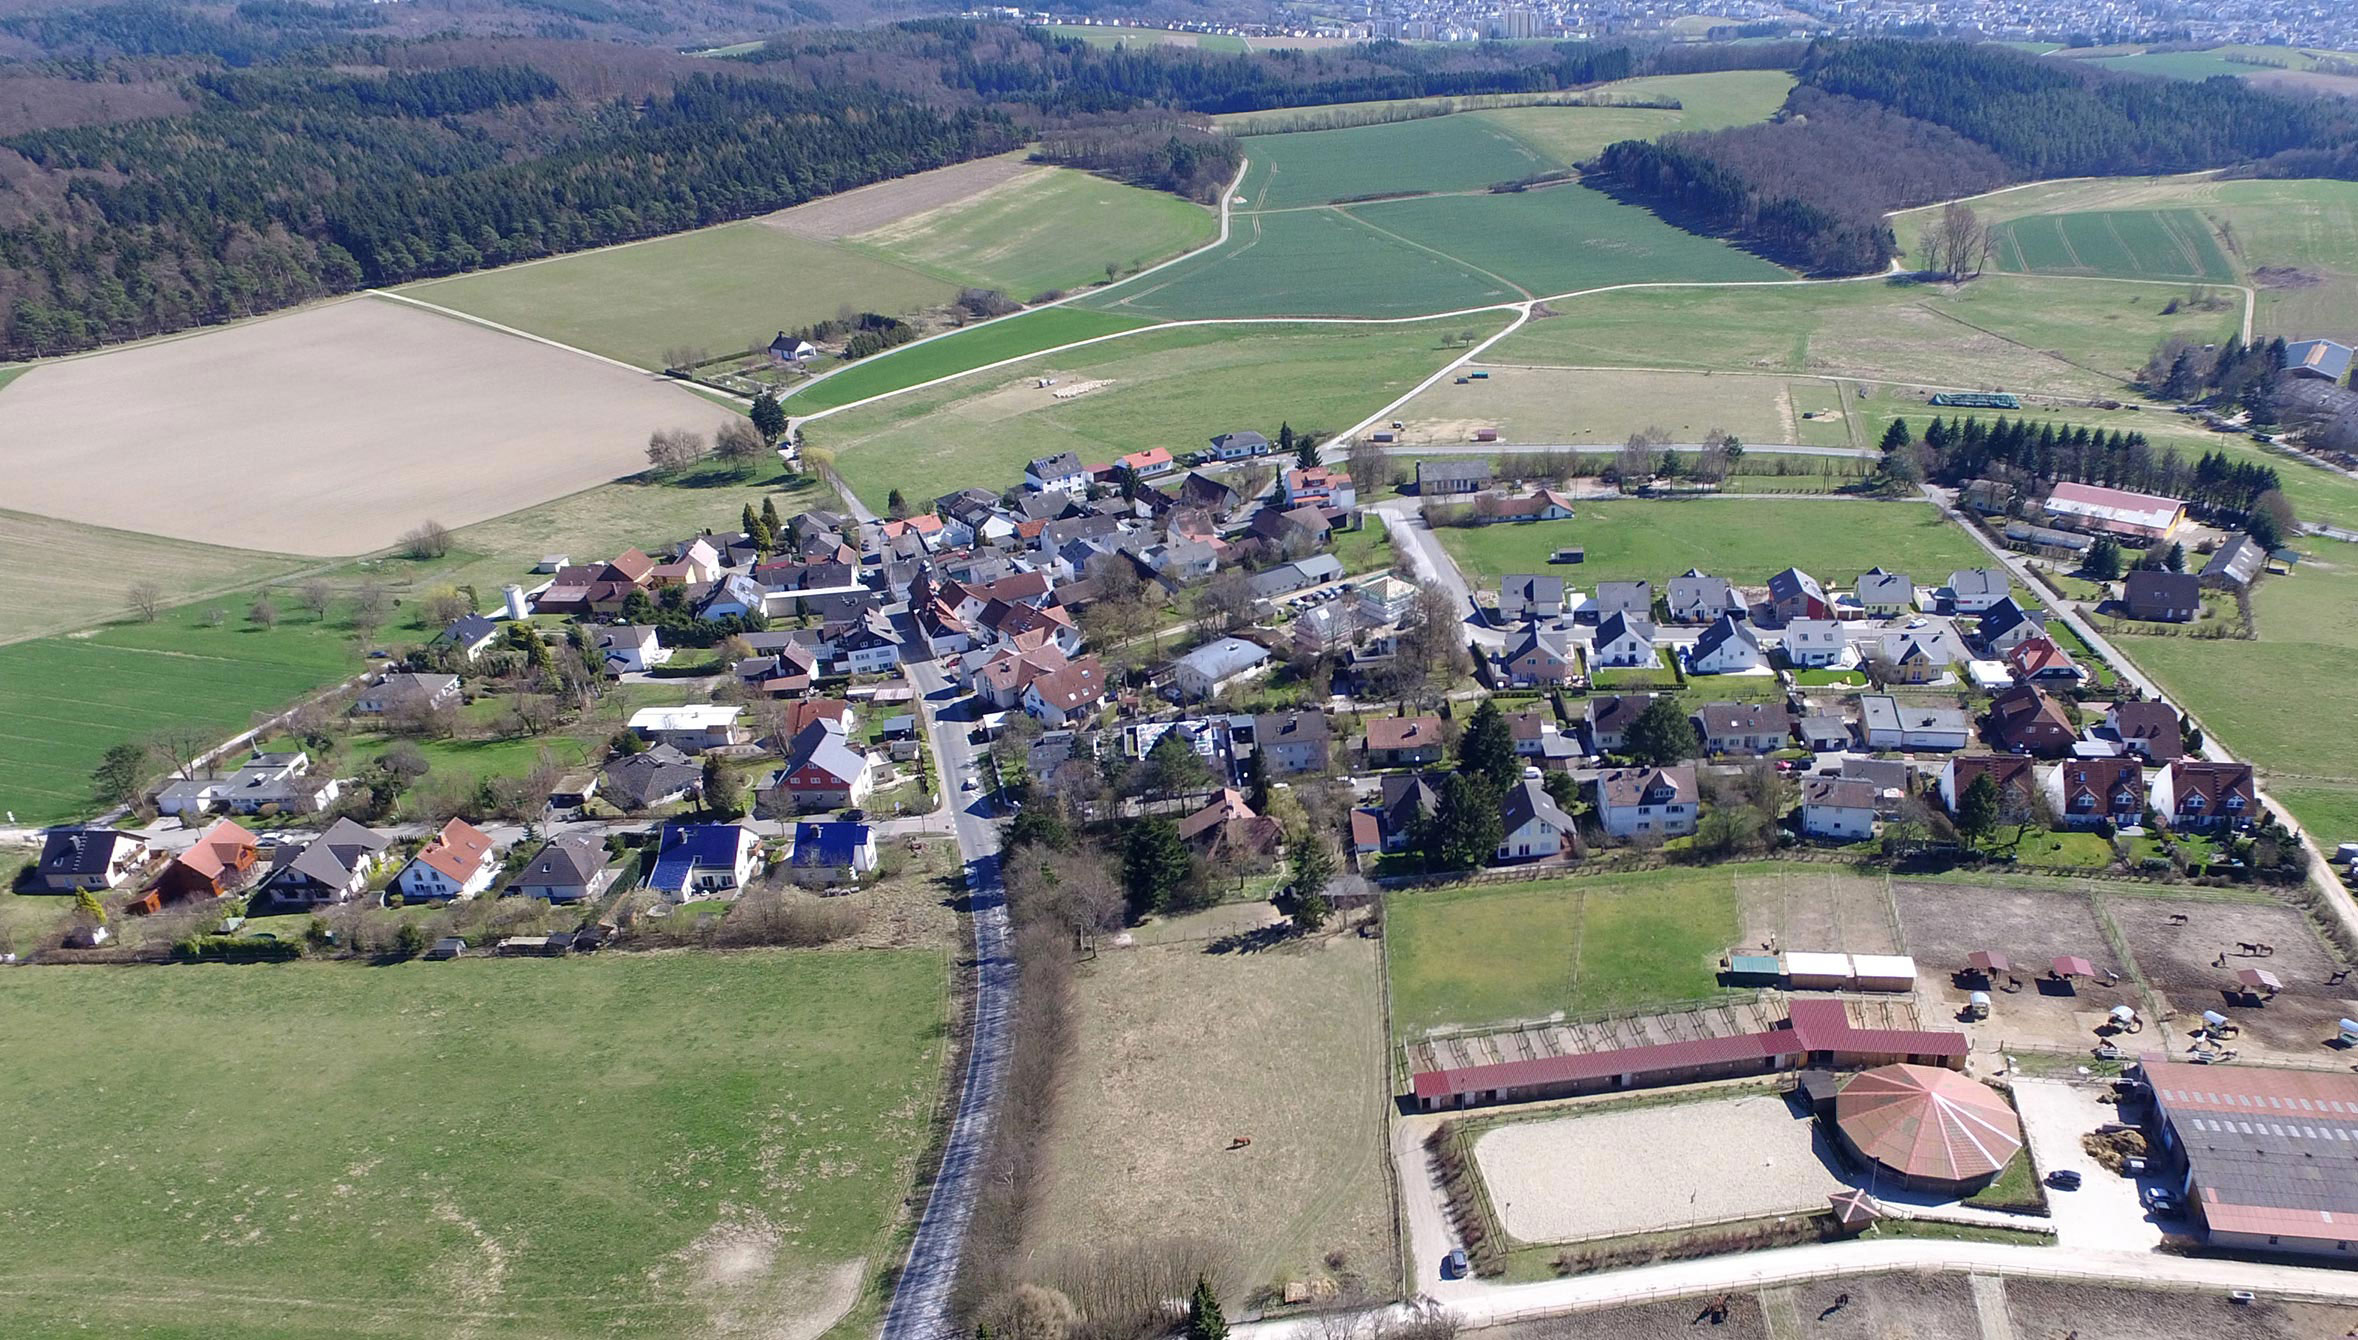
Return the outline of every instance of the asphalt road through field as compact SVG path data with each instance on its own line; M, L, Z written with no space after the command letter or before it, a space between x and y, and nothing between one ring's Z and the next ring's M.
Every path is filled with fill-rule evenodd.
M970 739L972 698L958 698L942 673L931 665L912 663L906 669L926 705L944 793L956 798L955 832L966 865L977 965L967 1063L946 1148L882 1328L883 1340L931 1340L951 1332L950 1298L989 1147L1007 1051L1016 968L1009 951L1008 923L999 868L999 843L989 791L965 792L964 781L975 773L976 753Z

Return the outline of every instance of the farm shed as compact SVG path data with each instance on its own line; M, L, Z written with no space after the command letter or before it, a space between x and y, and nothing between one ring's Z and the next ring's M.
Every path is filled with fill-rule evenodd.
M1851 957L1847 954L1800 951L1784 954L1784 965L1789 987L1794 990L1844 990L1851 984L1854 973Z
M2296 1252L2346 1260L2358 1239L2358 1094L2358 1080L2347 1074L2191 1064L2150 1056L2142 1063L2161 1120L2163 1148L2184 1155L2182 1198L2202 1218L2215 1244L2278 1252Z
M1932 395L1929 403L1935 406L1946 407L2017 410L2021 407L2018 397L2008 393L1961 393L1945 392Z
M1778 959L1768 955L1735 955L1730 958L1726 976L1726 984L1732 986L1750 986L1773 987L1777 985L1782 975Z
M1856 987L1868 991L1913 992L1917 969L1912 958L1905 955L1878 955L1861 954L1850 956Z

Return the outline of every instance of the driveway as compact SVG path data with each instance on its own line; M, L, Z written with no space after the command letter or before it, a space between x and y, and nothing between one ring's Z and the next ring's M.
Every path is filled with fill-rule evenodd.
M2139 1183L2106 1170L2083 1150L2080 1137L2119 1117L2116 1108L2099 1102L2097 1087L2048 1079L2017 1079L2013 1087L2016 1103L2037 1167L2044 1173L2062 1169L2078 1170L2084 1179L2079 1191L2048 1189L2050 1212L2061 1248L2143 1251L2157 1247L2163 1235L2162 1226L2149 1217L2140 1202Z

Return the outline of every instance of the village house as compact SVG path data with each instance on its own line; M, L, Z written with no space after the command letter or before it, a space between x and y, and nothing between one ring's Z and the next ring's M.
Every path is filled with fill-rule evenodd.
M2199 579L2206 586L2235 590L2247 589L2265 570L2268 554L2249 534L2238 534L2233 536L2214 553L2199 573Z
M1331 653L1349 647L1357 629L1356 618L1352 605L1339 601L1313 607L1299 615L1292 624L1291 642L1298 653L1314 657Z
M1076 454L1069 450L1027 462L1022 481L1026 488L1039 493L1059 493L1071 496L1085 495L1089 487L1090 475Z
M311 760L302 750L279 753L256 753L229 775L178 779L167 784L154 797L159 814L198 815L219 811L248 815L272 813L316 813L325 811L340 793L341 785L335 778L310 776Z
M662 828L652 873L648 877L647 886L675 904L714 898L734 898L759 868L759 841L751 830L739 824L689 823L665 823Z
M1869 750L1950 751L1966 748L1973 736L1972 717L1962 709L1902 705L1890 695L1873 694L1860 696L1862 735Z
M1587 723L1591 752L1601 755L1620 752L1624 747L1626 730L1653 702L1653 694L1596 695L1588 699Z
M1653 595L1650 581L1608 581L1599 583L1594 599L1582 606L1578 613L1583 621L1600 623L1615 613L1652 623Z
M2016 643L2003 657L2011 677L2020 683L2073 685L2082 681L2087 673L2048 636L2030 636Z
M1269 651L1255 644L1233 637L1222 637L1173 661L1171 676L1175 696L1182 701L1197 701L1215 696L1226 689L1263 673L1271 663Z
M1839 621L1819 619L1801 619L1788 622L1784 627L1782 644L1787 664L1795 669L1841 667L1853 660L1844 627Z
M2201 607L2201 579L2194 574L2147 570L2137 570L2128 574L2123 582L2123 602L2129 617L2142 621L2187 622L2197 618Z
M1191 471L1182 482L1177 497L1178 504L1183 508L1199 509L1217 516L1224 516L1239 506L1242 500L1236 490L1226 483L1197 471Z
M1800 831L1807 836L1848 842L1874 837L1878 808L1877 789L1865 781L1832 777L1813 776L1803 780L1801 791Z
M1756 703L1711 702L1701 705L1691 716L1700 742L1708 754L1762 754L1786 747L1790 741L1791 717L1785 706Z
M2133 757L2102 758L2071 758L2056 764L2041 781L2049 803L2066 828L2089 829L2107 823L2120 828L2140 825L2147 801L2147 789L2142 763Z
M42 850L32 874L32 887L40 892L67 893L85 890L96 892L120 887L147 863L151 853L146 839L138 834L110 828L74 827L53 829L44 836Z
M2067 711L2036 684L2019 684L1990 700L1990 735L2004 748L2036 757L2064 757L2081 734Z
M661 644L658 627L639 625L601 627L595 632L593 647L607 674L643 673L670 660L672 652Z
M534 854L509 885L508 892L558 905L574 905L599 899L618 876L618 871L608 865L604 845L590 836L571 836L551 841Z
M361 690L352 710L355 714L375 716L424 712L455 704L461 695L460 681L455 675L405 672L389 672Z
M1116 464L1142 479L1151 478L1168 473L1176 468L1176 460L1170 451L1162 447L1154 447L1122 456Z
M1743 616L1747 609L1742 597L1726 579L1702 573L1699 569L1692 568L1669 580L1666 598L1668 617L1672 623L1692 624L1713 622L1725 615Z
M701 789L702 769L693 759L668 745L658 745L641 753L624 755L607 764L603 770L603 793L609 803L626 812L637 812L683 801Z
M226 818L209 825L188 848L174 855L133 910L152 912L166 904L191 899L211 899L231 893L243 885L259 860L259 846L254 834Z
M631 731L652 744L668 745L688 754L743 744L750 738L750 731L740 722L744 709L738 705L690 704L678 706L644 708L633 714L627 725Z
M1827 620L1835 617L1835 607L1816 578L1796 568L1790 567L1772 576L1768 585L1769 603L1777 619L1787 624L1800 619Z
M1027 715L1050 726L1063 726L1094 711L1107 695L1106 673L1098 658L1090 655L1034 677L1023 689L1020 702Z
M1559 808L1539 781L1525 779L1509 787L1500 800L1501 841L1494 854L1494 862L1501 863L1554 859L1576 842L1576 822Z
M1506 494L1486 493L1476 500L1476 518L1483 523L1523 523L1572 519L1575 515L1574 499L1553 489L1541 488L1527 494Z
M1442 723L1438 716L1429 714L1409 717L1370 717L1365 720L1367 762L1371 767L1414 767L1440 763L1444 752Z
M472 662L498 638L501 625L480 613L469 613L448 625L434 639L433 646L447 651L462 662Z
M1254 748L1266 759L1269 773L1281 775L1325 771L1329 765L1331 729L1326 714L1315 710L1299 710L1290 712L1258 714L1253 719Z
M1617 839L1666 839L1694 833L1700 805L1696 771L1692 763L1663 767L1653 766L1607 769L1595 781L1598 814L1605 833Z
M2011 598L2011 579L2003 569L1993 568L1956 569L1951 575L1946 593L1950 612L1963 615L1976 615L1984 612L1999 601Z
M1245 866L1263 868L1273 860L1283 842L1283 830L1276 820L1253 812L1240 791L1223 787L1204 808L1178 822L1177 828L1182 841L1215 862L1230 867Z
M1420 498L1478 493L1489 487L1494 481L1490 463L1480 458L1454 458L1418 460L1416 467L1417 492Z
M1347 509L1356 505L1356 491L1350 474L1323 466L1289 469L1283 476L1283 501L1289 506L1298 506L1306 503L1322 507Z
M757 803L765 816L859 806L874 789L878 768L871 756L851 743L841 722L819 718L809 722L793 735L785 750L786 765L772 772L757 790Z
M1265 435L1250 429L1217 434L1208 440L1212 454L1220 461L1234 461L1268 454L1271 444Z
M1982 615L1975 630L1976 636L1990 657L2002 660L2019 642L2034 636L2047 636L2043 619L2024 609L2009 596L1994 602Z
M1957 815L1960 799L1977 778L1988 776L1999 790L2001 814L2009 810L2026 810L2033 804L2033 791L2038 785L2033 760L2019 755L1987 754L1983 755L1960 755L1950 759L1937 776L1934 789L1941 805L1952 816Z
M489 836L465 820L452 818L407 862L393 880L389 892L408 902L444 902L469 898L490 886L498 868L496 845Z
M646 590L656 564L650 556L631 547L607 563L561 567L533 602L533 612L546 615L607 616L618 614L632 592Z
M2259 809L2253 770L2248 763L2218 763L2180 757L2156 773L2151 786L2151 805L2172 830L2203 831L2220 828L2241 828L2255 820Z
M1525 629L1503 652L1500 662L1502 676L1510 683L1518 686L1561 685L1568 683L1575 675L1575 654L1570 635L1560 631L1533 627Z
M1889 684L1926 685L1939 683L1953 673L1951 668L1970 660L1969 651L1949 624L1935 623L1921 629L1884 632L1869 644L1875 651L1878 662L1875 668Z
M875 827L865 823L836 820L797 823L787 864L801 875L821 875L836 879L855 879L875 872L880 859Z
M1652 624L1643 618L1617 613L1605 616L1599 623L1589 651L1589 666L1592 671L1602 668L1653 668L1659 664L1659 657L1654 646L1655 630Z
M1766 667L1767 659L1754 629L1735 615L1723 615L1699 636L1688 651L1687 668L1690 673L1705 675L1739 673Z
M1352 847L1355 854L1394 853L1406 850L1419 824L1439 809L1438 776L1434 774L1391 774L1380 778L1377 804L1354 811L1351 822Z
M1247 578L1247 587L1256 598L1264 601L1275 600L1305 589L1341 579L1345 575L1342 561L1332 554L1322 553L1275 565Z
M2137 754L2154 763L2167 763L2185 756L2184 733L2178 713L2169 704L2155 701L2116 702L2108 711L2101 726L2090 732L2092 737L2114 743L2124 751Z
M1317 506L1306 505L1292 508L1264 507L1253 516L1247 533L1267 540L1281 551L1300 553L1322 546L1327 542L1331 527L1326 513Z
M318 837L299 846L284 844L272 849L270 871L262 878L247 910L251 916L291 913L347 902L360 893L392 843L389 837L341 817Z
M1498 603L1499 618L1510 621L1543 621L1556 619L1564 613L1566 590L1562 578L1532 574L1509 574L1502 578Z
M1856 583L1855 592L1858 605L1865 614L1872 617L1888 617L1907 613L1914 608L1915 593L1912 579L1905 574L1889 572L1877 566L1862 574Z

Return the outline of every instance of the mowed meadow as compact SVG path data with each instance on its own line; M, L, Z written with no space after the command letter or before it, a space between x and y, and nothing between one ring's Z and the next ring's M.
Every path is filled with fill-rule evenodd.
M327 964L130 970L50 967L0 980L0 1006L22 1021L0 1061L0 1109L16 1151L9 1214L0 1217L0 1293L11 1334L478 1337L812 1334L847 1309L866 1315L936 1103L945 1052L946 962L926 952L761 951L366 966Z

